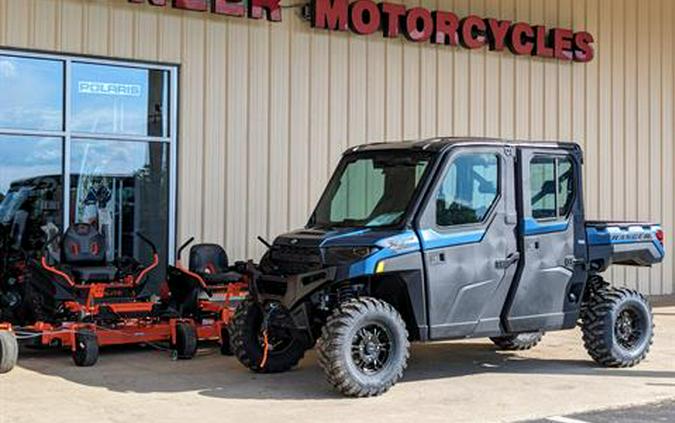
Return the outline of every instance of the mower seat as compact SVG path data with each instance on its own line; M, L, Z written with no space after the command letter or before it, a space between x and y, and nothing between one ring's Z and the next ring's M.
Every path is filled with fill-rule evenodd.
M241 281L242 275L236 272L230 270L227 255L224 249L220 246L216 244L200 244L192 247L190 251L190 261L189 265L190 271L199 275L207 285L221 285Z
M118 269L114 266L109 265L106 261L106 245L104 236L97 231L92 225L86 224L73 224L66 232L63 239L62 258L62 263L68 266L70 271L79 283L104 282L112 282L117 278Z

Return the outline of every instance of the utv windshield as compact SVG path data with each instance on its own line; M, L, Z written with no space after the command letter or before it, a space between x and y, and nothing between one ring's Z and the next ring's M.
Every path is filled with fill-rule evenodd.
M378 227L396 225L402 221L432 156L427 153L404 151L381 151L376 153L370 152L346 157L339 165L320 201L310 222L311 226L328 227Z

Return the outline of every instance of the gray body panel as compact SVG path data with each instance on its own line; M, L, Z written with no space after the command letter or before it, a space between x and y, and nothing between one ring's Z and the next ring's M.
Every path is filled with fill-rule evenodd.
M519 332L544 329L551 330L575 327L587 274L584 265L587 261L587 254L581 195L581 158L567 150L520 148L518 152L518 164L520 195L519 207L521 260L513 290L505 315L505 324L508 332ZM573 159L575 196L568 215L550 219L538 220L533 217L530 193L530 162L535 157L569 157Z
M458 338L469 336L500 334L500 317L513 277L515 266L504 268L497 265L498 261L517 251L516 243L515 192L513 181L513 158L504 154L504 147L483 147L470 149L456 148L443 165L446 171L455 156L464 152L481 153L495 153L499 155L501 180L498 198L484 221L477 224L440 227L436 224L435 215L436 210L433 194L437 192L446 172L440 172L430 192L432 196L423 209L419 223L419 232L426 269L430 335L430 339ZM439 245L433 239L448 239L446 245Z

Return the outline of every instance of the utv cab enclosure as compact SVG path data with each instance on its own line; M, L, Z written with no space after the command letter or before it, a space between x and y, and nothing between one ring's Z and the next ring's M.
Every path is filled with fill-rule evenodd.
M409 342L488 337L501 349L528 349L538 343L545 331L569 329L581 324L585 346L592 358L604 366L632 366L644 358L652 341L653 327L651 309L645 298L637 292L612 287L598 275L613 264L648 266L660 262L664 257L663 232L657 223L585 221L583 201L582 152L576 143L530 143L468 138L443 138L412 142L368 144L347 150L305 228L277 237L251 277L251 297L240 305L230 330L232 349L242 363L256 372L276 372L291 369L316 342L319 359L330 383L347 396L370 396L384 393L402 376L409 354Z

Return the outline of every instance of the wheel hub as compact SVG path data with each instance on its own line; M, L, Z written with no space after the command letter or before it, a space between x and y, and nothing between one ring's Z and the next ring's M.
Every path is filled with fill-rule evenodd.
M352 342L352 358L357 368L365 374L373 374L382 370L388 362L390 354L391 344L391 339L387 330L378 324L371 324L358 330Z
M624 348L629 350L635 348L641 339L642 338L641 321L638 313L631 309L626 309L620 312L616 320L614 329L616 338L619 344Z

